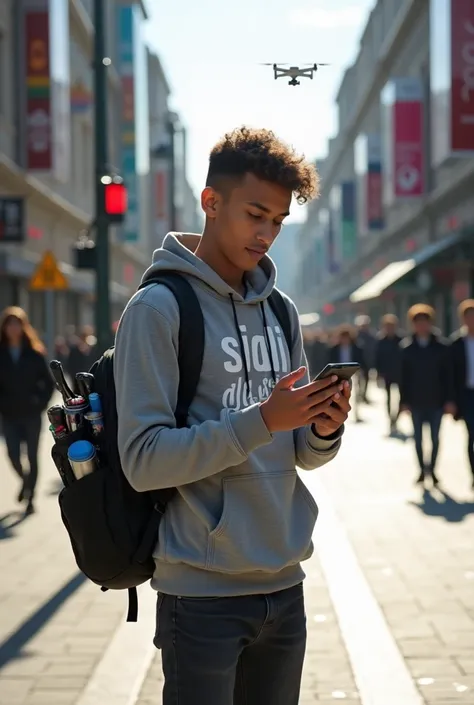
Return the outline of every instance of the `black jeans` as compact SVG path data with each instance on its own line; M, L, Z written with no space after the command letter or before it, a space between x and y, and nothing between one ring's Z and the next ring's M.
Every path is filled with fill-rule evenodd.
M24 481L28 499L33 499L38 477L38 452L42 420L40 415L20 420L3 418L3 431L8 455L13 468L20 478ZM29 474L25 475L21 462L21 444L25 442L29 466Z
M414 432L415 447L420 469L424 470L425 466L423 451L423 425L428 424L430 428L432 446L431 459L429 465L430 470L434 472L439 449L439 440L440 430L443 414L443 409L432 408L428 409L422 409L412 408L412 416Z
M468 456L471 470L474 476L474 390L467 389L465 393L463 415L468 435Z
M155 645L162 650L162 662L165 681L163 692L163 705L298 705L300 686L306 643L306 622L302 584L273 594L234 597L200 598L176 597L159 593L158 597Z

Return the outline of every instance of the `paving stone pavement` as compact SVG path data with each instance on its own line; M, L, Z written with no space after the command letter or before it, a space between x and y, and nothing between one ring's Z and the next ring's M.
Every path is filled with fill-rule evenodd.
M438 490L424 491L413 484L417 474L412 440L386 439L386 424L380 408L380 394L375 389L372 394L379 404L363 409L364 423L348 426L345 449L333 464L321 470L320 477L346 529L361 567L424 701L429 705L474 704L474 494L471 486L472 479L467 469L465 430L462 424L444 418L438 472L441 483ZM409 418L404 416L400 427L408 434L411 430ZM311 475L307 483L311 490Z
M463 427L450 421L444 422L439 468L443 491L424 493L412 485L416 474L412 444L386 438L379 392L372 391L378 403L363 409L364 424L348 423L341 455L325 469L303 475L309 487L321 480L349 536L362 569L426 705L474 704L474 497L466 468ZM42 445L42 475L39 489L38 514L23 521L15 512L16 481L5 460L1 440L0 444L0 705L75 705L124 615L125 601L123 595L104 594L80 578L58 513L56 473L49 459L50 440L45 434ZM308 646L300 704L326 705L340 701L352 705L358 703L357 674L353 673L317 554L305 564L308 625ZM162 678L158 651L134 705L160 705ZM401 423L408 429L408 418Z
M57 473L50 459L51 440L46 430L42 435L40 453L40 477L37 496L37 514L24 519L15 500L19 488L17 479L8 465L2 438L0 445L0 705L74 705L124 614L125 599L122 595L100 592L99 588L86 582L76 567L66 533L60 520L57 499L59 486Z

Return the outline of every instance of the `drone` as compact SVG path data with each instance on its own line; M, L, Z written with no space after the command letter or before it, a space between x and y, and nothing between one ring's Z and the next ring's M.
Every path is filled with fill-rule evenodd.
M308 78L313 79L313 74L317 71L319 66L328 66L329 64L324 63L304 64L301 68L297 66L291 66L287 64L266 63L262 65L272 66L274 71L274 76L275 80L282 77L291 77L287 85L296 86L301 84L298 78ZM281 68L285 66L289 66L289 68Z

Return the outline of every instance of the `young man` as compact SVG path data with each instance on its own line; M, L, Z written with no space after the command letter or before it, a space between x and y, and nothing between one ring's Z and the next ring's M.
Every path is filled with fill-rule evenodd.
M286 299L294 330L291 350L287 349L281 329L266 299L275 285L275 268L267 253L288 214L293 193L303 203L318 193L316 169L278 140L271 131L243 128L226 135L211 151L207 181L200 200L206 218L203 236L169 234L154 256L152 271L174 270L187 276L197 294L205 320L205 352L199 388L190 409L189 428L176 428L174 413L179 379L177 357L179 314L174 296L163 285L150 285L136 294L126 308L118 329L115 356L119 444L124 473L137 491L178 486L162 520L155 555L156 569L152 585L158 592L155 645L162 650L164 676L163 705L297 705L306 636L301 564L313 552L311 539L318 508L296 471L296 465L308 470L319 467L335 457L349 409L349 387L332 380L309 383L296 308Z
M439 448L439 437L443 413L455 414L453 376L448 344L433 332L435 313L433 307L423 304L417 304L408 310L408 319L414 334L402 342L400 393L400 410L411 412L413 422L415 446L420 472L416 482L424 484L426 476L430 476L434 485L438 483L435 469ZM430 426L432 449L429 464L425 463L423 451L423 428L426 423Z
M460 304L458 310L462 330L453 335L451 348L454 377L455 399L459 418L463 419L466 425L468 437L468 457L473 480L472 485L474 489L474 299L467 299Z
M398 333L399 323L398 318L392 314L386 314L381 321L381 330L377 342L375 354L375 366L379 380L381 380L386 392L386 402L391 434L397 433L397 422L399 415L399 407L394 411L392 408L392 388L399 385L401 365L401 350L400 345L402 338Z

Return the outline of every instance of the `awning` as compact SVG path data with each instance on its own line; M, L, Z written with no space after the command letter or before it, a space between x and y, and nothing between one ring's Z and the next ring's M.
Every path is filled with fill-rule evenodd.
M305 327L310 327L318 323L320 317L318 313L312 312L313 313L301 314L299 316L299 320L300 326Z
M427 262L437 255L443 252L463 239L465 232L461 231L453 234L437 242L432 243L410 258L394 262L388 265L352 293L349 298L351 302L357 303L379 297L386 289L417 267Z
M31 253L19 255L9 252L2 252L0 258L0 273L10 275L21 278L28 279L32 276L39 261L39 256ZM71 265L63 262L59 262L59 267L62 272L68 279L70 291L80 294L88 294L94 292L94 278L92 273L78 271ZM110 294L111 302L121 305L127 302L132 294L133 290L117 282L110 282Z

